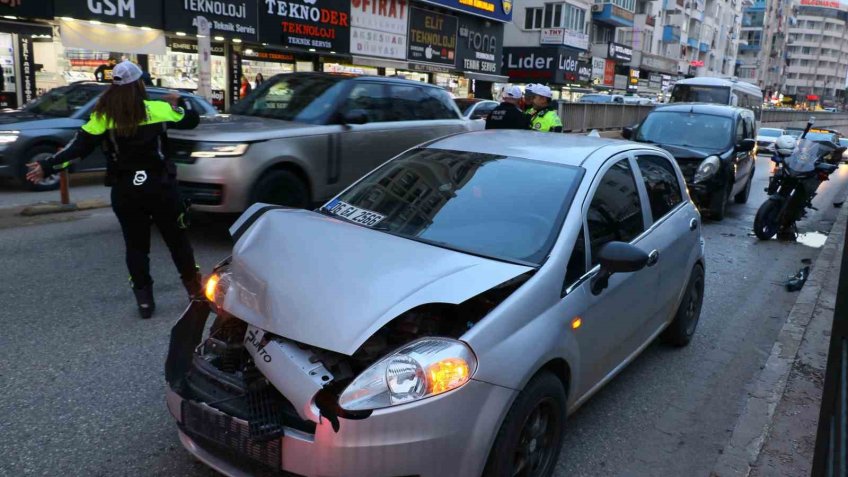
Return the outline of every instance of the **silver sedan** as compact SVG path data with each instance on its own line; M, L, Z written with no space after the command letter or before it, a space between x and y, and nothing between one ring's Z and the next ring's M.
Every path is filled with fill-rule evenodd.
M409 150L370 173L314 212L255 204L231 227L235 248L207 280L207 302L194 302L174 327L166 369L168 406L187 450L226 475L247 475L263 467L308 476L549 476L560 454L565 419L658 337L673 346L685 346L694 336L704 294L704 252L699 213L689 198L681 172L668 152L648 145L574 135L541 135L532 131L484 131L451 136ZM210 309L216 316L210 330L203 336Z

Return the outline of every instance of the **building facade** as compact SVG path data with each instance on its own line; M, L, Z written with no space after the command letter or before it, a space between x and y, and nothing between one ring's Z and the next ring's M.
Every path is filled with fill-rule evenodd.
M826 105L843 102L845 98L846 80L848 76L848 5L835 0L800 0L793 10L788 29L785 64L785 75L781 78L780 91L790 96L797 102L819 103Z
M792 11L792 0L757 0L743 11L736 76L740 79L757 85L766 93L779 93L781 80L785 72L787 29Z

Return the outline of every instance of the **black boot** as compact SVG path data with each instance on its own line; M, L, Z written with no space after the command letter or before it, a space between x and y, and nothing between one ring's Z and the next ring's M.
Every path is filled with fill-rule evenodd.
M150 318L155 310L155 303L151 284L144 288L138 289L133 287L133 292L135 296L141 318L146 319Z
M202 282L202 277L199 271L197 271L191 276L182 278L182 282L188 294L191 301L205 299L204 296Z

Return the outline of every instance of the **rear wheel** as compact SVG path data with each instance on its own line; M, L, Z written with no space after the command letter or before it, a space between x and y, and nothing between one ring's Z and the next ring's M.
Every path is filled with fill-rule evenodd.
M778 232L780 224L779 219L781 204L778 200L768 199L761 205L756 214L754 222L754 232L757 237L762 240L769 240Z
M700 264L694 267L688 282L683 299L672 322L666 330L662 333L661 339L665 342L674 346L680 347L685 346L691 341L698 323L703 302L704 290L704 270Z
M533 378L518 396L506 416L491 450L483 475L499 477L546 477L552 474L558 459L564 433L564 422L566 414L566 395L560 380L550 372L545 371Z
M253 202L259 202L297 208L304 208L309 207L310 203L309 191L307 185L295 174L289 171L281 170L267 172L255 186L253 194Z
M56 146L48 145L40 145L29 149L25 154L26 162L20 165L19 179L28 190L35 191L48 191L58 189L60 182L60 174L54 174L43 178L40 182L36 183L31 182L26 179L26 174L28 170L26 163L34 162L47 159L53 155L57 150Z

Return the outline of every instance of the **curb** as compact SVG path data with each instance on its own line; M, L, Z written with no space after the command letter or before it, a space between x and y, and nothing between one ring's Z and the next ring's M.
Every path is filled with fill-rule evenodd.
M57 213L79 211L86 210L109 207L111 202L103 199L90 199L68 204L63 204L55 202L42 203L24 207L19 213L19 215L26 216L33 216Z
M848 221L848 208L844 208L839 214L818 257L813 265L811 274L798 296L762 370L754 383L728 443L710 473L710 477L747 477L756 463L771 429L775 410L783 395L803 337L816 309L824 285L832 267L840 265L839 254Z

